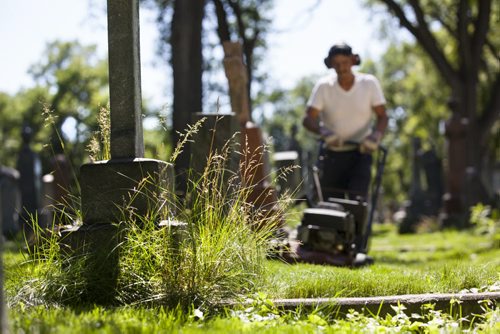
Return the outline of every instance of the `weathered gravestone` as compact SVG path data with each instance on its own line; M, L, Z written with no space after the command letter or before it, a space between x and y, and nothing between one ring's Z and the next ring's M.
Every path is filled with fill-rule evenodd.
M418 138L413 138L412 179L409 194L409 204L406 208L406 215L401 224L399 229L400 233L405 233L414 232L417 224L425 217L438 217L441 208L443 189L442 167L441 162L433 148L424 151L421 147L421 140Z
M17 213L19 209L20 201L19 192L17 188L17 182L19 177L18 172L12 169L0 166L0 232L4 232L6 231L10 234L18 229ZM0 333L2 334L7 333L7 328L6 313L4 301L3 278L3 248L5 239L4 237L4 233L0 233ZM15 190L15 194L11 192Z
M41 214L40 225L45 228L52 228L54 223L54 216L58 216L59 220L68 216L66 215L57 215L58 211L67 213L73 209L69 196L73 177L70 161L64 153L63 146L61 142L53 140L52 147L54 154L49 160L48 165L49 172L42 177L42 185ZM69 220L66 224L70 224Z
M248 79L245 65L243 61L243 55L241 43L226 41L223 43L224 55L224 67L226 76L228 80L231 105L232 110L235 114L240 125L242 153L241 166L240 171L244 185L252 189L246 201L250 203L257 209L261 211L264 215L268 215L274 211L278 200L275 188L272 184L270 178L271 167L269 155L265 147L265 141L261 129L252 122L250 116L250 107L247 86Z
M30 146L33 134L33 131L31 127L25 124L22 130L22 147L17 160L17 169L20 175L20 187L22 203L20 218L24 232L28 237L32 237L33 231L33 222L32 218L38 215L40 209L41 199L41 194L42 170L41 161L39 155L32 150Z
M19 213L21 209L21 196L19 188L19 173L16 169L0 166L0 220L2 224L2 229L0 230L5 237L13 236L20 230L19 217Z
M8 333L7 332L6 313L4 301L3 280L3 235L0 234L0 334ZM2 222L0 219L0 232L2 229Z
M6 314L6 306L4 302L3 277L3 252L5 237L5 235L10 236L19 231L20 227L19 225L18 214L20 210L21 201L19 187L18 183L19 179L19 174L17 170L8 167L0 166L0 334L8 333L8 330Z
M145 216L151 210L158 209L165 196L173 192L173 172L172 165L162 161L143 158L144 151L142 124L140 74L139 34L139 0L107 0L110 101L111 129L110 147L111 151L111 160L81 165L80 178L83 225L65 232L63 236L63 243L70 247L91 254L87 270L89 274L87 290L91 290L95 302L109 302L113 295L118 269L119 242L122 236L122 223L128 219L127 215Z
M275 152L273 156L274 165L277 170L284 169L290 169L286 174L278 178L278 189L280 193L282 193L287 190L295 193L295 198L301 198L305 197L304 188L305 190L304 182L307 178L307 168L303 167L307 165L304 164L302 148L297 136L298 132L298 126L294 123L291 128L291 135L287 146L287 150Z
M281 194L286 193L284 192L295 193L300 197L301 195L301 191L300 187L302 184L303 178L302 180L301 169L297 166L301 165L300 159L299 152L295 151L282 151L273 153L273 159L274 165L277 170L277 173L282 173L282 175L279 175L277 182L278 188L278 192Z
M422 168L420 159L419 158L419 153L421 149L421 139L415 136L412 140L412 175L409 193L410 200L406 208L406 215L400 225L399 230L400 233L409 233L414 232L415 225L418 223L424 210L425 195L422 184L421 173Z
M442 199L444 192L443 168L441 159L437 155L433 146L428 150L421 152L420 156L421 166L424 172L426 184L425 195L425 215L434 216L438 216L442 206Z
M227 148L229 154L226 168L235 173L238 171L239 161L239 157L236 153L239 148L235 146L238 144L239 140L238 132L240 128L234 113L195 113L192 117L192 122L195 123L204 119L202 127L199 132L193 135L193 142L191 146L191 150L192 156L190 166L195 173L201 174L206 167L208 157L216 152L220 154ZM230 176L230 173L226 173L225 176Z

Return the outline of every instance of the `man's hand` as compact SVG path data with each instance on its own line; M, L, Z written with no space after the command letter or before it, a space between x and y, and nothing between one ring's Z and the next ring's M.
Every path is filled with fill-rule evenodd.
M328 147L338 147L343 145L343 140L337 135L327 128L322 126L319 131L322 138Z
M375 131L364 139L361 143L360 146L360 152L363 153L372 153L377 150L380 143L382 137L382 133L378 131Z
M339 147L343 145L343 139L337 135L335 134L333 134L329 136L325 138L324 139L325 144L326 142L327 147Z

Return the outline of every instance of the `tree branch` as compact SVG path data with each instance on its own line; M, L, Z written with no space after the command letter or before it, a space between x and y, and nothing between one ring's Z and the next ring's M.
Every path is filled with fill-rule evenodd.
M473 67L472 70L478 73L478 71L482 53L482 49L486 43L486 39L487 33L489 29L489 25L491 10L491 0L480 0L479 3L478 14L474 23L475 28L472 39L471 52L471 63Z
M460 58L462 62L461 67L465 73L470 67L471 63L470 52L470 39L468 31L468 27L469 23L468 14L470 9L468 5L467 0L460 0L457 12L457 20L458 42L458 51L461 55Z
M214 5L218 24L217 29L217 33L219 37L221 44L221 46L224 41L230 41L230 35L229 26L227 18L227 14L224 8L224 6L221 0L213 0Z
M408 0L416 16L417 22L416 26L409 21L400 4L393 0L379 0L387 5L387 6L399 20L401 25L407 29L418 41L424 49L429 55L447 83L452 87L457 87L459 80L456 72L446 58L441 50L436 46L438 45L437 41L431 33L426 22L418 0Z

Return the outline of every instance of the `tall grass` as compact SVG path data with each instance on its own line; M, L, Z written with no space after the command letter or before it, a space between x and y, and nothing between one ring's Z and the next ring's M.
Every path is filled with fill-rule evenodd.
M276 204L276 210L263 214L247 200L252 188L242 183L239 171L228 170L227 165L235 145L228 143L219 151L214 148L208 157L206 166L200 174L191 173L187 193L181 199L169 189L163 189L161 198L153 198L154 194L145 193L150 179L145 177L134 191L150 197L152 205L146 214L137 214L131 204L123 205L121 223L116 225L116 245L106 253L98 257L89 249L68 254L65 250L55 227L50 234L36 230L39 241L24 265L29 267L30 278L22 281L16 296L10 300L12 304L21 302L25 305L66 305L81 306L95 302L113 305L164 305L188 307L192 305L214 305L225 299L231 299L255 291L264 277L264 261L269 250L269 241L286 206ZM116 277L98 277L104 263L116 263ZM107 285L100 290L90 289L108 279L116 279L113 291L106 291ZM184 143L203 126L201 121L188 129ZM174 152L174 157L178 156L182 143Z

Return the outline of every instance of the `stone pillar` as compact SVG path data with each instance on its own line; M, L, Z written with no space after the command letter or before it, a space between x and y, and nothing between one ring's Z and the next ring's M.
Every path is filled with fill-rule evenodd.
M457 108L454 102L450 102L450 107L452 110L452 116L445 124L445 132L447 148L447 188L444 197L444 213L442 221L444 226L460 226L464 223L465 215L464 200L463 196L466 171L466 137L467 133L468 119L463 117L458 113Z
M247 87L248 83L248 79L245 65L243 62L243 55L241 43L227 41L223 42L224 58L223 62L226 76L228 80L231 105L232 111L236 113L239 124L243 126L250 121L250 107Z
M4 199L1 192L2 186L2 179L0 176L0 334L7 333L7 326L5 312L4 296L3 281L3 247L5 238L3 234L3 212L4 210L2 206Z
M22 207L20 215L20 219L23 225L23 229L29 240L32 236L33 232L32 221L31 217L35 216L39 213L41 201L41 193L42 171L41 161L39 155L32 150L30 146L33 134L33 130L29 125L25 124L22 130L22 148L19 154L17 162L17 169L20 175L20 187L22 203Z
M123 226L133 217L143 217L153 210L157 210L169 194L173 194L173 169L171 164L157 160L144 158L144 147L142 131L139 42L139 0L108 0L108 31L111 129L111 159L82 165L80 171L81 200L83 221L82 225L65 231L62 236L63 252L83 252L89 255L84 275L88 285L85 289L96 303L106 303L113 299L118 271L119 246L123 233Z
M113 159L140 158L144 156L143 132L142 125L141 88L139 30L139 0L107 0L108 32L109 83L110 89L111 126L111 155Z
M399 233L408 233L415 232L415 227L421 218L424 211L424 207L425 195L422 186L421 171L422 171L420 158L421 156L421 138L414 137L412 141L413 152L412 159L412 179L409 192L409 202L405 209L406 211L406 215L399 227Z
M3 278L3 240L0 244L0 334L8 333L7 329L6 308L4 300ZM0 230L1 228L1 222L0 220ZM2 234L1 236L0 234L0 238L3 238Z
M16 169L0 166L0 219L2 223L2 229L0 229L0 236L13 237L20 231L19 213L21 212L21 195L19 187L19 173Z

